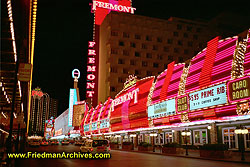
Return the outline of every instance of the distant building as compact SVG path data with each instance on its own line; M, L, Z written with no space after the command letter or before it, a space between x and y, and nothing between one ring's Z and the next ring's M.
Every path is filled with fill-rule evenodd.
M133 74L139 78L142 78L148 76L155 76L166 69L168 64L173 61L181 63L191 58L199 52L213 36L208 33L208 23L200 21L195 21L173 17L167 20L148 17L123 13L111 12L104 20L100 28L100 53L99 60L98 93L98 101L104 102L110 96L113 98L123 88L123 84L128 76L128 75Z
M43 91L39 88L35 88L37 89L32 90L31 107L30 119L29 124L29 135L35 135L35 134L43 136L44 132L45 125L45 121L50 119L53 115L54 119L57 115L57 109L58 107L57 100L50 98L50 97L47 93L41 92Z

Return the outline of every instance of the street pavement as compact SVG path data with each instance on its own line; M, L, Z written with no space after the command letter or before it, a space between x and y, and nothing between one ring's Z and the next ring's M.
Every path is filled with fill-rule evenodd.
M230 162L217 161L200 159L180 157L173 156L169 156L157 154L151 154L136 152L131 152L116 150L112 150L110 159L67 159L18 159L14 162L16 167L73 167L77 166L92 167L182 167L180 166L187 167L241 167L250 166L250 164L246 164ZM28 148L27 151L38 152L71 152L76 151L74 152L79 152L80 146L76 146L71 144L67 145L61 146L63 145L53 146L41 146L38 148Z

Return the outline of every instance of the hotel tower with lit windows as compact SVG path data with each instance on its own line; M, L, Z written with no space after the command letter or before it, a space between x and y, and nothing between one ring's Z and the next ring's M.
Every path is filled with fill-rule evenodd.
M39 135L43 136L44 135L44 131L45 125L46 120L48 120L52 117L55 119L57 115L58 106L58 102L56 99L52 99L47 93L41 92L43 91L39 88L37 88L32 91L31 108L30 120L29 127L29 134L32 135Z
M206 31L208 27L207 23L172 17L167 20L165 20L136 15L133 15L125 13L112 12L106 16L100 27L100 48L98 88L98 101L104 102L110 95L112 98L121 90L128 75L133 74L140 78L157 75L166 68L169 63L173 61L178 62L183 62L194 56L201 48L205 47L206 41L212 38Z

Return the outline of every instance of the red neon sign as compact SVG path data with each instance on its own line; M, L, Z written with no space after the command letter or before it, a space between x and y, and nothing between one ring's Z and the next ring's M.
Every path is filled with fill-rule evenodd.
M95 87L95 81L96 77L95 74L96 70L95 59L96 54L94 49L92 48L95 46L95 42L91 41L89 41L89 43L88 56L90 56L92 57L88 57L88 62L87 69L88 74L87 75L87 84L86 82L87 86L86 85L87 89L87 92L86 90L87 96L88 98L92 98L95 92L93 91Z

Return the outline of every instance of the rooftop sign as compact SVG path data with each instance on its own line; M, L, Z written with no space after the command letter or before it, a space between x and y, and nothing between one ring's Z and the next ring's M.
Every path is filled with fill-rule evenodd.
M98 1L93 0L92 10L95 11L97 7L111 10L116 11L129 13L134 14L134 10L135 12L136 8L126 6L115 4L109 3Z

